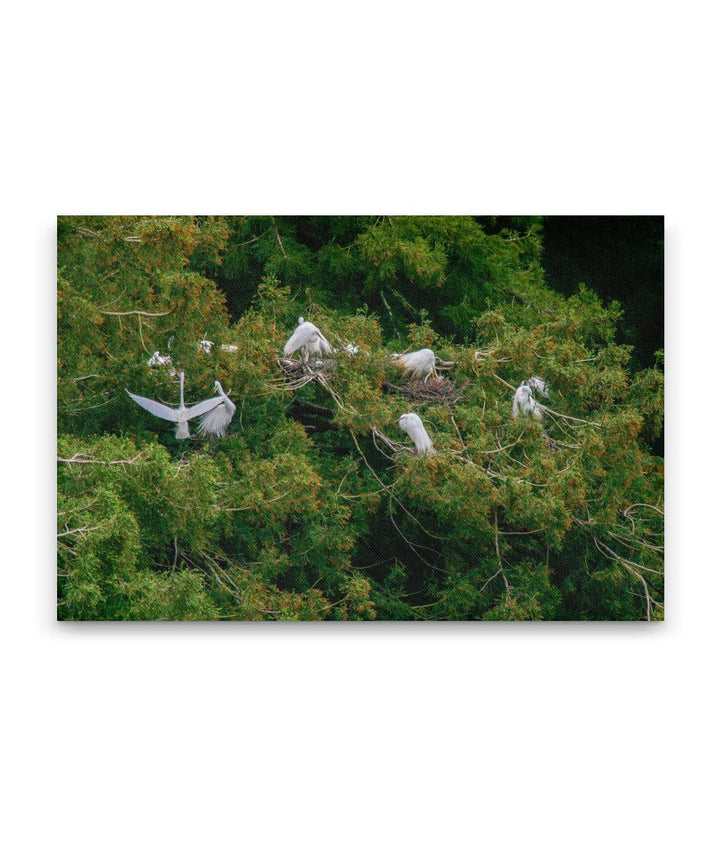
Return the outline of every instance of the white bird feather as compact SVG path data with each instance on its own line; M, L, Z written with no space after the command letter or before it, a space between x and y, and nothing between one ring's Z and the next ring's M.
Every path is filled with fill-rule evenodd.
M224 391L220 382L215 380L215 388L221 399L221 403L214 408L203 415L200 421L199 433L204 436L213 435L219 437L225 436L228 427L236 411L236 406L229 398Z
M312 356L330 354L334 350L318 327L300 317L298 326L286 343L284 349L284 356L289 357L299 349L306 360Z
M148 367L167 366L172 365L172 359L168 354L167 356L161 355L159 351L155 351L147 362Z
M542 415L541 406L537 403L532 394L532 388L524 380L514 393L512 407L512 418L515 419L521 414L532 416L538 422L542 421Z
M190 407L186 407L184 401L184 372L180 372L180 405L178 409L174 409L159 402L134 394L127 390L127 394L141 407L159 418L176 423L175 435L177 439L188 439L190 436L188 423L190 419L200 416L217 407L225 399L218 397L206 400Z
M400 427L411 439L415 445L418 456L429 456L435 454L435 449L428 433L425 428L421 418L415 413L410 412L402 415L399 419L398 423Z
M393 355L396 361L403 369L404 374L411 373L414 378L423 376L425 383L429 377L436 377L435 353L429 348L425 348L420 350L403 354Z
M532 376L527 381L528 386L544 398L549 398L549 386L546 381L538 376Z

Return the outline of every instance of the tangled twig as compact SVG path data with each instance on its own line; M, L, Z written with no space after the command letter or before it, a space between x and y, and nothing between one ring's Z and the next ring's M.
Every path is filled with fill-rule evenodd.
M385 388L397 392L415 404L425 403L439 405L445 404L452 406L462 399L467 382L458 388L451 380L438 376L424 381L418 378L409 380L405 383L397 385L388 382L384 384Z

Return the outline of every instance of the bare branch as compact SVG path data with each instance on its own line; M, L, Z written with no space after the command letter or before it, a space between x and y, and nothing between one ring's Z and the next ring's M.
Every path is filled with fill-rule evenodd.
M134 315L150 317L162 317L168 315L175 310L171 309L164 312L150 312L139 310L118 311L98 310L101 314L109 316L125 316Z

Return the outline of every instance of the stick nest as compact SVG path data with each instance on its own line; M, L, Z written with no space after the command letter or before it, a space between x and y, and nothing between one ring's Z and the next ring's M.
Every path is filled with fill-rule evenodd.
M307 361L288 358L278 358L277 363L282 372L283 377L279 384L283 387L292 390L297 390L314 381L320 381L324 386L335 365L335 360L317 360Z
M426 382L419 378L414 378L397 385L386 382L385 387L390 390L397 392L414 404L426 403L436 405L447 405L452 406L462 399L467 383L458 387L452 380L439 376L435 378L428 378Z

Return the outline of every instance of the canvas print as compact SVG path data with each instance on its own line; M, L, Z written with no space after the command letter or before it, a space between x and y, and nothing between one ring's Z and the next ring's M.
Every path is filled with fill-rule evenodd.
M57 357L58 439L57 468L58 619L76 621L653 621L663 619L663 219L659 217L427 216L71 216L58 216Z

